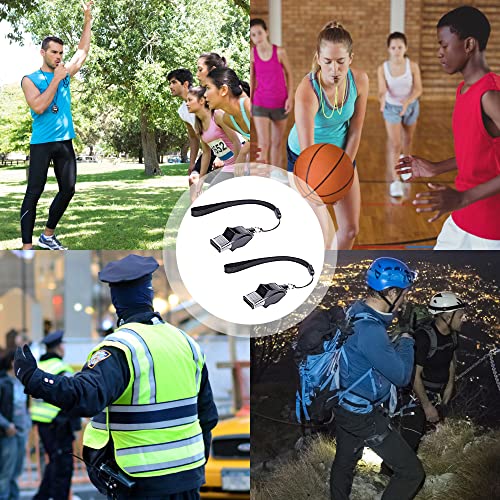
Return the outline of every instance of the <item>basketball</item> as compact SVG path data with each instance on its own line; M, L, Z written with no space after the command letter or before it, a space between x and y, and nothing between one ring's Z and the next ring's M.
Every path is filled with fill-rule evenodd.
M352 162L348 155L340 148L334 145L322 143L313 145L303 150L298 157L294 166L294 174L308 185L306 186L302 183L298 183L299 190L304 197L313 200L318 196L320 197L322 202L326 204L332 204L343 198L349 190L353 182L354 176L354 167Z

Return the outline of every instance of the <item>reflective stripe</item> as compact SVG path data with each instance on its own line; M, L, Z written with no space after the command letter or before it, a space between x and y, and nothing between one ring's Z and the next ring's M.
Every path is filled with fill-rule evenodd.
M150 403L156 403L156 384L154 370L154 365L152 356L148 346L140 334L133 330L125 328L121 328L120 331L121 332L129 333L137 339L143 347L146 358L149 364L149 368L148 372L150 392Z
M138 358L137 353L133 345L125 340L113 335L109 335L106 339L123 344L127 346L131 352L131 359L134 370L134 381L132 389L132 403L138 404L140 393L140 377L141 371Z
M198 417L197 414L192 416L161 422L137 423L109 423L109 429L113 431L125 431L146 430L170 428L173 427L192 423L197 421ZM105 430L107 429L106 424L92 420L91 425L95 428Z
M194 343L194 342L183 330L179 329L183 336L187 339L191 349L195 363L196 367L196 372L195 376L196 386L198 387L199 378L200 374L199 363L198 365L199 357L198 352Z
M172 442L167 443L163 443L155 445L139 446L128 448L115 450L118 456L134 454L140 453L143 454L162 451L169 450L189 445L196 444L203 441L203 437L202 434L198 434L198 435L191 438L184 439Z
M197 416L197 404L191 404L193 405L182 406L147 412L109 412L109 423L127 423L136 424L160 422L164 422L186 417ZM97 421L104 421L101 419L97 419Z
M170 402L151 404L149 405L110 405L107 409L111 412L115 411L118 412L143 412L159 410L167 409L176 407L185 406L197 403L197 397L194 397Z
M165 469L186 465L205 459L204 453L199 453L199 454L183 459L164 462L162 463L147 465L142 465L130 467L124 467L124 469L127 473L131 473L148 472Z

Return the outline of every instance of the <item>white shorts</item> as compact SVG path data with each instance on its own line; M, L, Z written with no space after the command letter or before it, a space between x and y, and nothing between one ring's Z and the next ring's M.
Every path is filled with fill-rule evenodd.
M463 230L457 226L450 215L445 222L438 237L434 250L500 250L500 240L487 239L475 236Z

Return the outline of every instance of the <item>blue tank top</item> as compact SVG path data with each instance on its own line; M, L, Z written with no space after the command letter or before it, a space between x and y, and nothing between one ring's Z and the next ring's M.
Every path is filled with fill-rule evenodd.
M30 108L33 119L31 144L38 144L73 139L75 135L71 112L70 79L69 74L65 79L60 82L58 88L57 92L52 102L42 114L37 114ZM41 93L47 89L51 82L54 76L52 72L43 72L39 70L29 75L25 76L30 79ZM53 104L57 105L58 110L57 114L52 112Z
M314 91L320 103L320 91L324 92L322 96L324 112L327 116L324 115L320 104L318 111L314 119L314 144L325 143L333 144L343 149L345 149L350 121L355 109L355 102L357 98L357 91L354 79L351 70L348 70L347 81L346 98L340 115L337 109L333 112L333 107L330 103L324 91L320 90L317 74L311 72L308 76ZM297 127L295 123L290 132L288 139L288 145L291 151L297 155L301 152L298 138ZM333 117L327 118L333 113Z

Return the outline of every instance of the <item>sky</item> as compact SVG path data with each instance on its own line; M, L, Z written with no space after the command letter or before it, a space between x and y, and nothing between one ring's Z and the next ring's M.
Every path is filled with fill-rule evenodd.
M25 35L25 39L24 46L14 43L10 43L6 36L12 29L9 23L5 21L0 21L0 55L2 71L0 73L0 85L2 85L19 82L24 75L32 73L40 67L41 63L40 48L33 44L29 36Z

